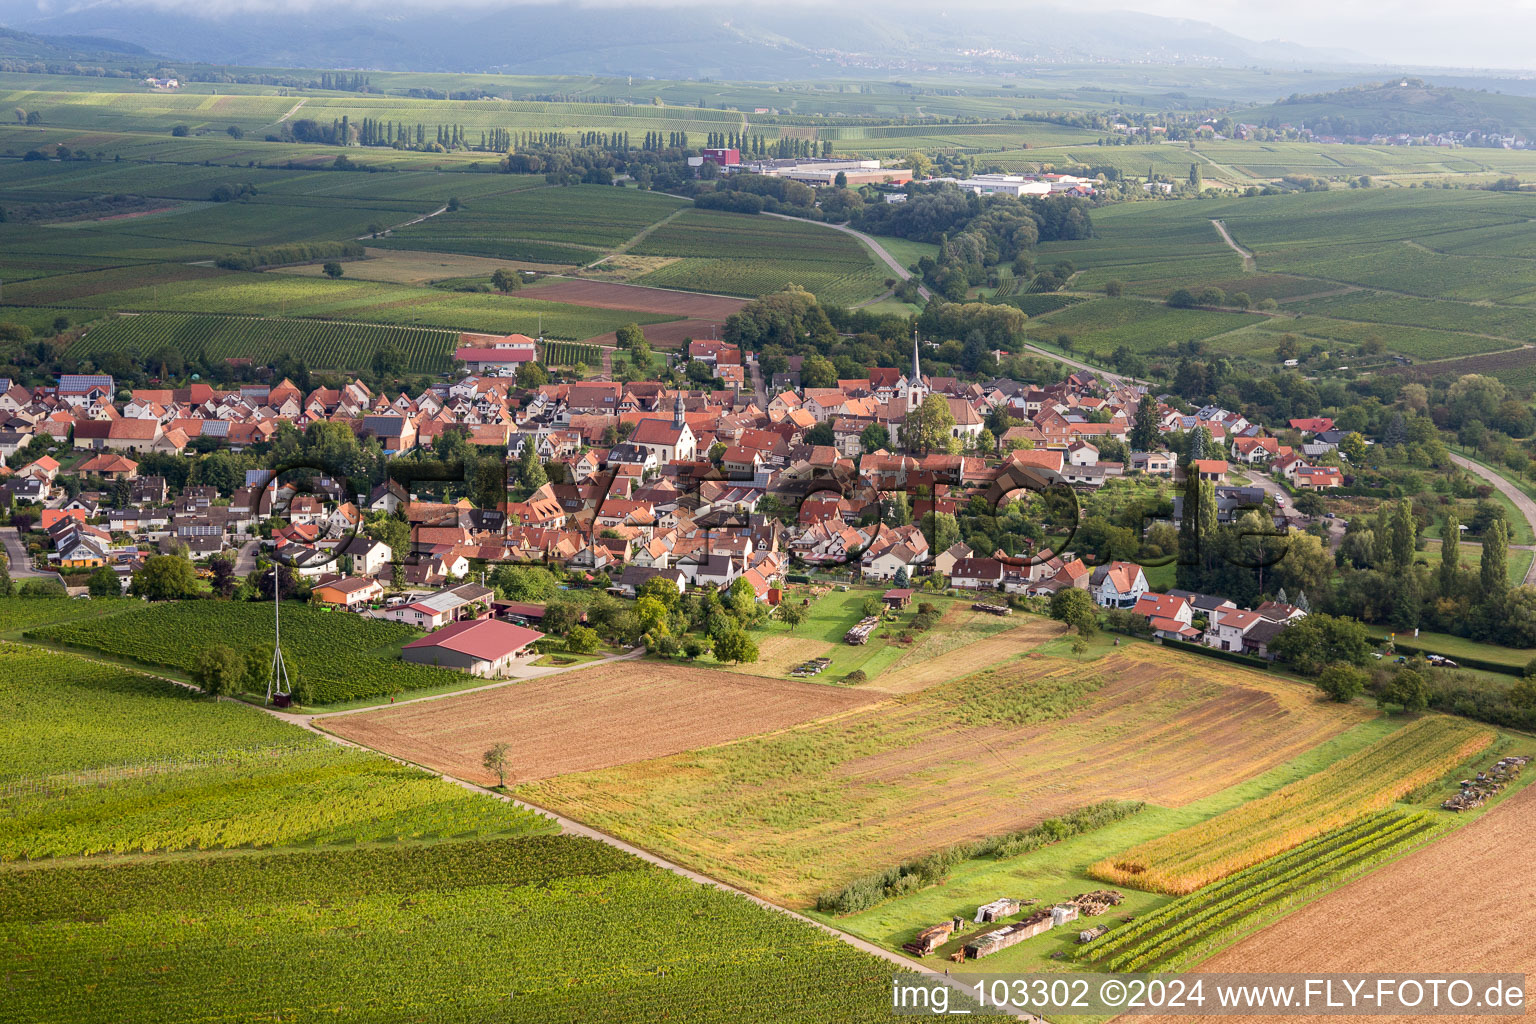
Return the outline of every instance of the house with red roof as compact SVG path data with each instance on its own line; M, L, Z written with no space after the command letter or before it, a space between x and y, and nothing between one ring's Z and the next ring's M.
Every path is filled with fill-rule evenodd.
M505 675L515 664L518 658L529 652L530 645L544 636L541 632L493 618L460 621L443 627L424 637L407 644L402 648L402 659L408 662L454 669L485 678L495 678Z

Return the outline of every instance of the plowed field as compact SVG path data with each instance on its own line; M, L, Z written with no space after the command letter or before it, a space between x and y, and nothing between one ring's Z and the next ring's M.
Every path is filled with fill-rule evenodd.
M876 694L794 681L776 681L679 665L627 661L599 668L578 670L475 693L323 719L319 723L336 735L440 771L486 784L496 781L481 765L484 752L499 741L511 744L511 783L612 766L718 744L853 709L879 699Z
M1202 972L1340 972L1357 973L1454 972L1525 973L1527 1005L1536 995L1536 873L1529 868L1530 851L1536 847L1536 786L1528 786L1478 820L1419 851L1326 896L1204 963ZM1331 1015L1287 1019L1335 1024L1400 1024L1425 1018L1421 1015ZM1433 1020L1451 1022L1509 1020L1514 1016L1436 1016ZM1229 1019L1198 1017L1193 1022Z
M992 669L768 736L612 769L548 779L519 788L531 799L776 900L797 904L856 875L953 842L1016 829L1099 800L1122 797L1176 807L1267 771L1363 719L1367 712L1320 703L1308 688L1251 671L1193 659L1146 645L1131 645L1094 662L1031 654Z

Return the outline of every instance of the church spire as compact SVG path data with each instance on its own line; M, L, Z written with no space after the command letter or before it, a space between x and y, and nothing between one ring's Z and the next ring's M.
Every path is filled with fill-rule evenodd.
M910 382L914 385L921 381L921 376L919 360L919 350L918 331L914 327L913 337L914 345L913 350L912 369L910 378Z
M676 397L673 414L673 428L681 430L685 425L684 403L682 392L679 391Z

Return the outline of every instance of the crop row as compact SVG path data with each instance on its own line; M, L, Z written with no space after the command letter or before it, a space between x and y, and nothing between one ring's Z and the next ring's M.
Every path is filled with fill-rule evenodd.
M0 644L0 700L7 712L0 720L0 792L13 780L153 761L186 760L292 742L292 731L271 720L230 703L211 703L185 688L113 665L24 645ZM98 603L57 600L51 604L79 606Z
M373 652L413 639L418 634L405 625L354 615L327 612L296 603L283 608L283 649L295 689L305 703L333 703L458 682L462 677L445 669L403 662L391 651L382 656ZM92 649L154 665L189 670L198 652L213 645L227 645L242 653L253 647L270 647L272 641L271 608L256 603L203 601L153 604L103 620L56 624L27 632L30 637Z
M856 1022L887 1020L890 965L851 948L825 932L711 887L699 886L584 839L554 836L496 841L167 861L0 874L0 968L8 975L7 1007L21 1019L88 1020L110 1005L113 1021L164 1024L207 1019L517 1021L561 1022L594 1020L706 1022L756 1019Z
M570 367L580 363L590 368L596 368L601 364L602 354L598 346L571 342L546 341L543 345L540 357L543 363L549 366L561 366Z
M1426 815L1387 812L1319 837L1283 855L1266 860L1200 892L1184 896L1079 952L1078 957L1111 971L1176 970L1199 960L1240 933L1324 891L1330 890L1417 842L1438 826Z
M287 354L315 368L363 370L369 368L376 353L391 350L401 355L406 372L427 373L446 370L458 335L448 330L311 320L176 314L145 314L115 318L87 333L70 347L73 355L88 357L120 352L139 362L165 346L187 357L204 356L211 361L242 357L263 365Z
M528 834L548 827L547 820L527 810L448 785L420 769L397 765L375 755L338 748L322 740L306 738L305 746L256 750L209 765L134 774L64 793L53 791L13 793L0 800L8 824L0 843L0 861L97 854L435 839L472 835Z
M1463 721L1438 716L1413 723L1317 773L1195 825L1143 843L1091 866L1088 873L1101 880L1174 895L1186 894L1357 819L1380 811L1404 794L1450 770L1493 742L1494 733Z

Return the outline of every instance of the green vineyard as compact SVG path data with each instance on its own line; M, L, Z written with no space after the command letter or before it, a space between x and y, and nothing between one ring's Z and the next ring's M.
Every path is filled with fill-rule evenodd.
M328 612L295 603L283 613L283 646L301 703L335 703L425 687L452 685L463 677L449 670L403 662L388 649L420 635L406 625L349 614ZM28 637L97 650L149 664L189 670L198 651L210 645L225 644L240 652L272 641L271 610L256 603L193 601L150 605L107 618L48 626L27 632Z
M1171 971L1198 962L1235 938L1322 893L1331 890L1427 838L1438 826L1427 814L1387 811L1324 835L1166 905L1078 951L1075 958L1112 971Z
M448 371L457 334L449 330L272 318L149 313L133 316L122 316L92 330L70 347L73 355L91 357L121 352L138 361L167 346L187 357L202 355L210 360L248 358L261 365L287 354L319 369L361 370L369 368L375 353L390 348L401 354L407 372L427 373Z
M581 363L590 368L596 368L601 365L601 351L596 345L556 341L544 341L539 359L545 366L560 366L569 367Z

